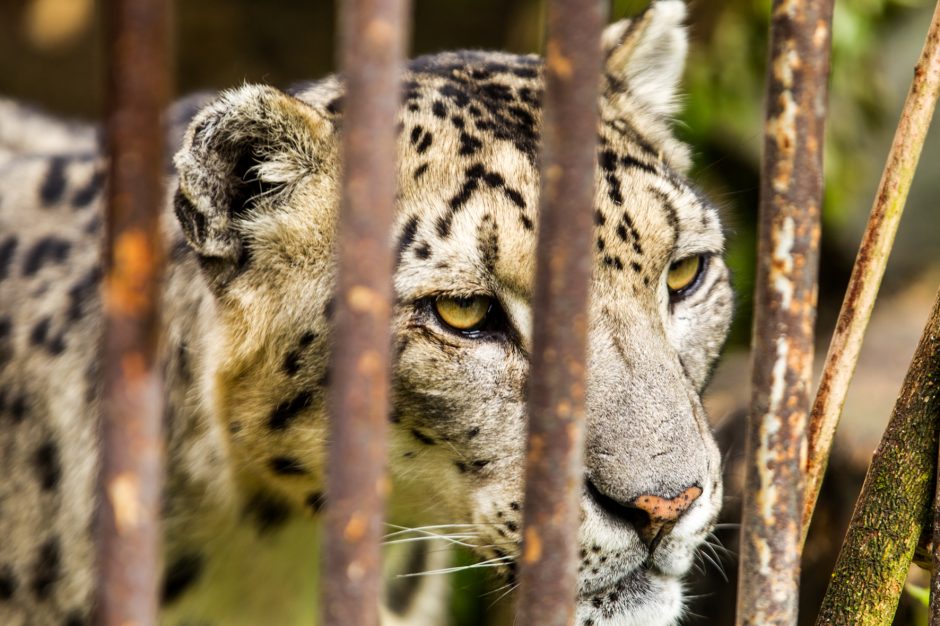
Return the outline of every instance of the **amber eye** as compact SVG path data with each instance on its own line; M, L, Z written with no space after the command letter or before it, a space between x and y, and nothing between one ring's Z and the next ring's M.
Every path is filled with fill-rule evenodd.
M667 286L671 294L675 295L680 293L692 286L701 273L704 266L704 259L702 255L697 255L685 258L675 262L670 265L667 276Z
M492 299L484 296L473 296L465 298L445 297L438 298L434 303L435 311L442 322L454 329L460 331L468 331L478 329L486 319L492 305Z

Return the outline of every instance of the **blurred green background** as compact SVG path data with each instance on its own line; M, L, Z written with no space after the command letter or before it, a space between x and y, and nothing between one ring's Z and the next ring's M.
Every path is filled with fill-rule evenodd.
M709 394L708 406L726 449L729 494L726 517L735 522L743 409L747 402L747 353L755 250L754 229L758 198L759 156L769 0L697 0L690 5L691 54L685 82L685 108L676 125L677 133L694 147L694 177L723 210L729 238L728 255L738 293L738 313L726 357ZM933 7L927 0L854 0L836 2L830 112L825 158L826 184L820 275L819 344L821 361L896 122ZM892 258L840 434L826 504L813 531L804 566L804 619L810 624L865 468L886 420L940 278L940 143L936 129L931 133ZM335 19L334 2L319 0L178 0L175 4L175 82L177 94L259 81L282 86L323 75L334 69ZM59 115L97 120L102 112L104 67L103 33L99 0L0 0L0 94L32 102ZM539 51L545 3L541 0L414 0L412 55L454 48L496 48L522 52ZM687 624L727 624L733 611L735 560L722 556L728 582L705 560L691 611ZM509 601L487 593L490 582L470 571L455 576L455 621L461 625L509 623ZM634 14L646 5L642 0L613 0L611 20ZM718 532L718 539L735 551L734 529ZM907 602L899 614L898 623L917 623Z

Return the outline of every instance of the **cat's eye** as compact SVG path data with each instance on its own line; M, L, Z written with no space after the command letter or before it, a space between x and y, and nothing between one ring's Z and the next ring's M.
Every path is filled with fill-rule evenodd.
M493 299L485 296L479 296L465 297L439 297L434 302L434 310L441 321L452 329L457 331L464 332L478 330L483 326L493 306Z
M679 296L687 294L690 290L697 282L702 273L705 266L705 257L702 255L694 255L674 262L670 265L666 279L668 289L671 296Z

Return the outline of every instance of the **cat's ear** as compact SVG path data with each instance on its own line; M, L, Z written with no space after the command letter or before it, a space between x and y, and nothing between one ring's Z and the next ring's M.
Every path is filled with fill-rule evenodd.
M686 14L686 4L679 0L660 0L652 3L646 11L637 17L616 22L605 29L602 40L605 59L606 96L614 107L620 104L641 108L657 116L670 117L679 109L678 86L685 64L688 47L688 39L684 21Z
M182 149L174 156L180 182L174 198L174 208L185 237L196 252L212 286L219 287L235 275L250 253L243 226L259 213L268 212L287 203L297 187L320 169L326 142L331 138L332 125L311 106L272 87L247 85L224 93L195 117L185 136Z

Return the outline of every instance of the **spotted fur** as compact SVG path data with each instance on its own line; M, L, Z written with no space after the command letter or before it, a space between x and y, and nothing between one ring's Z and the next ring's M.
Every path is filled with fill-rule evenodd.
M161 624L312 624L315 619L317 517L330 504L324 493L327 391L344 86L332 77L288 91L253 85L182 101L171 114L170 143L180 146L171 171L164 232L168 247L160 351L167 387L168 474L163 512L165 532ZM637 19L613 24L605 33L595 203L594 268L591 289L587 443L577 615L580 626L674 624L682 613L682 579L717 515L721 499L719 459L699 397L726 335L732 304L718 214L685 177L689 152L669 131L686 45L681 1L662 0ZM399 124L399 202L390 244L395 251L394 367L391 458L393 523L408 525L468 524L461 540L512 579L521 538L526 396L539 181L537 158L541 124L542 64L536 56L456 51L419 58L408 67ZM3 102L0 123L29 116L30 133L0 132L0 511L0 624L88 624L93 614L92 533L97 436L100 245L105 167L93 131L58 123ZM446 593L443 578L390 579L382 619L388 624L445 624ZM435 298L479 296L492 297L500 314L484 332L471 336L448 329L434 313ZM694 289L677 298L664 279L672 262L698 254L706 261ZM443 567L446 552L419 548L389 566L402 571Z

